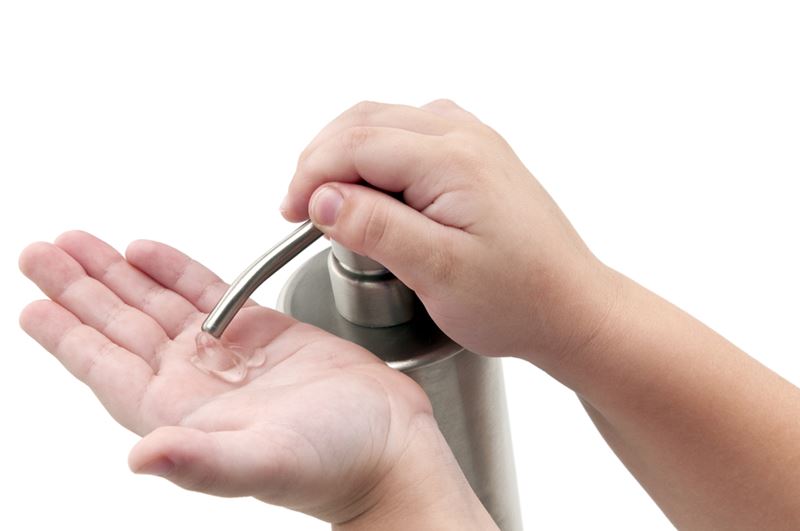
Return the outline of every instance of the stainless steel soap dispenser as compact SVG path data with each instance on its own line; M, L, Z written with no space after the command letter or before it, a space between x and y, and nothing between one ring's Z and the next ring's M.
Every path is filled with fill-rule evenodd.
M278 297L278 309L293 317L360 345L378 356L390 366L405 373L419 384L430 398L436 420L471 486L502 531L518 531L522 528L501 361L472 353L452 341L436 326L415 294L379 263L332 242L332 247L314 256L293 273ZM237 278L203 324L203 330L219 337L246 300L259 285L320 236L321 232L307 222L254 263Z

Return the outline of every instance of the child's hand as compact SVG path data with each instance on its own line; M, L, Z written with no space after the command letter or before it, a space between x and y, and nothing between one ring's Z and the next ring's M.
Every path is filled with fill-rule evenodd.
M452 102L439 100L421 108L363 102L347 111L322 130L303 153L282 209L286 218L297 222L309 216L327 235L355 251L380 261L418 294L435 321L452 338L472 350L486 355L534 355L543 366L587 342L605 315L612 298L610 283L599 281L608 274L603 266L594 258L553 201L498 134ZM401 194L404 202L359 183L365 182L381 190Z
M186 488L224 496L252 496L309 513L332 522L364 521L390 528L379 512L387 509L407 524L426 512L402 515L421 506L414 496L426 496L455 506L474 522L488 517L467 485L433 420L429 401L417 383L391 369L364 349L272 310L254 305L243 308L224 337L236 343L264 350L268 362L239 385L226 383L200 371L190 363L201 321L227 287L213 273L172 248L145 240L131 245L127 260L106 244L83 232L70 232L58 239L56 244L34 243L20 257L20 267L52 300L33 302L19 318L24 329L64 364L78 378L88 384L118 423L145 437L132 451L129 462L134 471L161 475Z

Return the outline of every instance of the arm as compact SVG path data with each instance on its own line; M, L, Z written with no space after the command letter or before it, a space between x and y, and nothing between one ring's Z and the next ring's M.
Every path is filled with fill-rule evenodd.
M797 388L682 311L623 276L614 274L619 287L617 299L601 329L584 347L568 356L550 373L577 392L588 413L610 446L676 526L682 529L799 529L800 523L800 393Z
M333 239L384 264L419 295L435 322L452 338L471 350L489 356L512 355L529 360L577 392L608 443L676 525L690 529L800 528L800 474L796 473L800 450L800 391L676 308L603 265L585 245L562 212L498 134L452 102L437 101L420 108L363 102L341 115L320 132L301 157L282 210L289 220L310 218ZM402 195L402 202L375 189Z

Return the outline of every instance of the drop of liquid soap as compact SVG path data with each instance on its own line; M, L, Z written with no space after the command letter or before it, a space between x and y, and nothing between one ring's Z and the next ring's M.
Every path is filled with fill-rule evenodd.
M266 356L263 349L255 349L227 342L217 338L208 333L200 331L195 338L196 352L190 360L192 364L203 372L214 376L226 382L233 383L240 383L245 380L250 369L260 367L266 362Z

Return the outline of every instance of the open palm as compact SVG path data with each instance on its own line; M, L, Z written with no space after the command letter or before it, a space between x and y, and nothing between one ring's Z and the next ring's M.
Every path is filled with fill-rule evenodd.
M430 420L430 405L421 388L362 348L272 310L251 303L241 310L224 337L232 341L264 352L267 362L250 373L244 383L230 384L202 372L190 364L200 324L227 286L212 272L173 248L150 241L136 241L128 248L127 259L100 240L84 232L68 232L52 243L35 243L20 255L20 268L52 299L34 302L23 311L20 320L24 329L62 362L73 375L89 385L118 423L145 437L132 451L130 460L133 470L159 474L186 488L226 496L251 495L335 522L357 514L359 503L403 455L414 436L417 420Z

